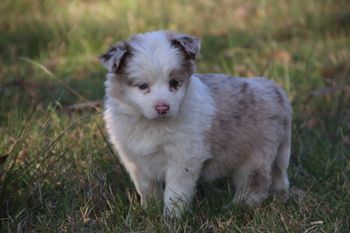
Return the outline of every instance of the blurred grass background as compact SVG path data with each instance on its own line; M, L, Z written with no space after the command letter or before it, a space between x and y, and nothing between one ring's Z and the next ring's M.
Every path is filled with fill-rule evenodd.
M350 4L348 0L294 0L217 0L173 1L129 0L111 1L73 0L3 0L0 4L0 232L255 232L349 232L350 226ZM270 199L260 208L251 211L241 207L223 208L232 196L231 188L225 180L205 188L196 198L193 211L180 222L169 222L161 218L161 205L157 203L145 211L138 206L138 198L132 184L106 141L100 106L91 101L102 101L105 71L96 58L116 42L128 38L131 34L160 29L168 29L195 35L202 39L202 49L197 71L201 73L211 72L226 73L238 76L266 76L273 79L287 90L294 108L293 143L293 152L289 171L293 188L291 200L286 205ZM76 107L80 103L94 103L93 109Z

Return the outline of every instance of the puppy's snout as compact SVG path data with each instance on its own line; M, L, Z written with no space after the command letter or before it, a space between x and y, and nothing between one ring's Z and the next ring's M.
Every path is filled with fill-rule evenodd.
M155 110L156 110L158 114L163 115L167 113L169 111L170 107L169 105L164 103L160 103L160 104L155 105Z

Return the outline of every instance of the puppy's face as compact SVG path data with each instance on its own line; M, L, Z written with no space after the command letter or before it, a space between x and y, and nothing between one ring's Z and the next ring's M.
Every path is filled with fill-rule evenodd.
M113 76L109 75L111 79L109 83L110 87L107 86L107 94L130 106L138 112L148 119L169 118L176 117L185 96L186 88L190 82L190 78L194 70L194 61L200 49L200 44L199 40L191 36L178 34L171 32L166 32L161 31L135 35L128 41L120 43L114 46L105 54L101 56L101 62Z

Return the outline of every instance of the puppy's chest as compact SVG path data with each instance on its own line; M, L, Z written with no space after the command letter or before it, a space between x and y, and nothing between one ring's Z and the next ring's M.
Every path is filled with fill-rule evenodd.
M135 140L133 144L128 143L127 149L128 155L132 157L132 158L147 175L156 179L156 180L163 181L165 176L166 169L168 165L170 160L172 159L170 154L165 148L168 143L164 139L155 140L155 138L143 137L140 138L136 137L133 139Z
M139 127L139 128L136 127L126 132L122 135L123 144L126 145L128 152L138 157L148 157L151 155L155 156L155 155L164 153L164 146L169 142L168 135L163 132L164 131L159 130L144 128Z
M142 127L138 128L134 128L124 135L122 146L125 148L126 155L138 164L141 169L151 177L153 177L159 180L163 180L165 176L165 172L170 163L176 160L182 160L184 148L187 143L186 137L183 133L168 127L154 128L156 127Z
M153 177L157 180L162 181L164 181L165 177L166 169L168 165L170 158L168 154L160 147L156 148L155 148L153 153L139 157L138 159L141 166L140 166L148 176Z
M200 153L192 153L194 152L198 152L202 144L202 138L198 132L185 124L169 125L149 125L136 124L127 126L125 125L123 133L119 134L119 146L121 146L127 157L132 160L151 177L161 180L164 179L166 169L173 163L185 163L192 160L197 156L205 156L200 149ZM122 132L119 129L118 132Z

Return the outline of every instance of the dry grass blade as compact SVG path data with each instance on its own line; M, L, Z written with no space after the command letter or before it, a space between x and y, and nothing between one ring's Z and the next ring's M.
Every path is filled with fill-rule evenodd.
M93 109L94 110L101 111L102 101L88 101L90 102L86 102L74 104L66 107L64 108L69 112L80 112L89 110Z

